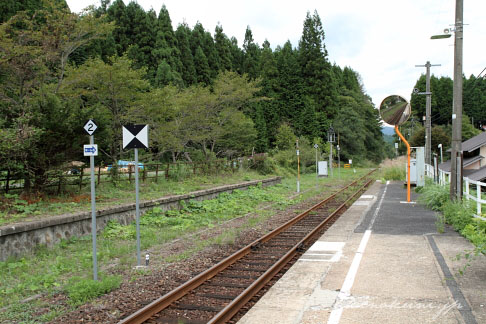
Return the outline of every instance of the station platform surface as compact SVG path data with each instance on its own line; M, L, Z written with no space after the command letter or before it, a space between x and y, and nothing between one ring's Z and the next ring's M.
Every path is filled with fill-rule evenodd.
M437 233L436 213L416 202L417 195L412 192L412 203L406 203L406 188L399 181L383 184L376 181L335 223L283 276L238 323L242 324L301 323L309 324L366 323L486 323L486 257L480 256L468 262L463 258L457 260L457 255L473 248L471 244L447 225L444 233ZM466 263L471 264L464 269Z

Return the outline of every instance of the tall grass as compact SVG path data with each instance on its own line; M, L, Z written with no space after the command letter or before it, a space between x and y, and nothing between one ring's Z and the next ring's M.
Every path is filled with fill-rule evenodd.
M382 171L382 178L385 180L389 180L396 181L405 180L406 175L405 168L401 167L394 166L392 167L383 168Z
M442 213L438 218L449 224L458 232L474 244L475 248L474 254L486 254L486 221L481 220L474 217L475 208L468 200L451 202L449 198L449 188L446 186L441 186L430 183L428 183L424 188L420 197L420 201L430 208ZM471 254L466 252L464 257L468 258Z
M429 208L436 211L441 211L442 207L449 201L449 191L448 187L444 186L435 185L431 183L427 182L427 184L422 190L420 195L419 200L423 203Z

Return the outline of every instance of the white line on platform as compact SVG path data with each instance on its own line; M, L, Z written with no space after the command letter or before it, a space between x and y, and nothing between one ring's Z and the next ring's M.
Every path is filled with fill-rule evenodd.
M358 199L373 199L376 197L373 195L363 195Z
M356 252L341 289L337 297L335 304L339 308L333 308L328 320L327 324L338 324L342 315L343 309L342 307L339 307L341 301L349 296L357 274L362 257L372 232L371 230L374 223L376 219L384 199L389 181L387 181L384 191L380 199L379 203L370 223L362 238L359 246Z
M362 201L358 200L352 205L359 206L366 206L370 205L371 201Z

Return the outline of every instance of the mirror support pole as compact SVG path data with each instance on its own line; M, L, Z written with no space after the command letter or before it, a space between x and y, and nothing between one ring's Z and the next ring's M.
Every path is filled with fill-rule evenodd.
M398 128L398 125L395 125L395 131L397 134L405 144L407 148L407 202L409 202L411 201L410 196L410 161L411 151L409 143L408 143L404 137L400 132Z

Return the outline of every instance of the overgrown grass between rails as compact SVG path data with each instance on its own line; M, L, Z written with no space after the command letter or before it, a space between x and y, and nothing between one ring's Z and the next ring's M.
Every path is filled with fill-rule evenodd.
M438 231L442 230L440 224L444 222L451 225L458 232L470 241L475 247L474 251L466 251L456 257L459 259L463 257L469 259L480 254L486 254L486 221L474 217L475 209L475 205L467 200L453 202L449 200L449 188L446 186L440 186L428 182L422 191L422 195L420 196L420 200L432 209L442 213L438 218ZM464 272L463 268L460 273Z
M69 297L70 308L118 286L117 280L111 278L106 284L103 280L100 286L90 286L89 282L92 275L92 263L91 236L87 236L63 241L51 249L41 248L33 255L0 263L0 296L0 309L5 309L0 314L0 322L7 322L18 317L12 322L45 322L68 310L54 305L41 304L42 299L21 304L24 299L38 294L47 295L62 292ZM369 170L359 170L355 173L351 170L343 171L340 178L320 178L317 189L315 174L301 175L301 194L295 194L295 177L283 179L282 184L265 188L258 187L247 190L238 190L231 194L223 194L215 199L202 202L192 201L186 202L181 211L170 211L165 213L156 208L141 218L142 250L146 250L155 245L159 245L175 239L249 213L257 214L259 216L249 218L244 226L249 227L254 226L268 217L289 206L316 195L327 196L333 190L354 178L359 177ZM134 225L123 226L112 222L107 228L98 235L97 252L100 278L110 278L111 273L120 273L136 265L136 242L134 238ZM199 245L198 249L204 248L205 244L231 244L238 235L241 227ZM182 259L198 251L193 249L182 256L173 256L173 262ZM272 205L271 209L261 212L261 204ZM36 308L40 308L44 317L40 318ZM33 308L32 312L21 311L27 308Z

